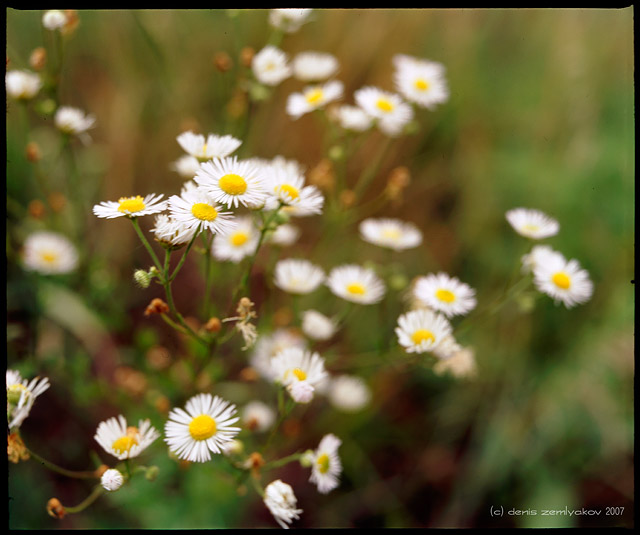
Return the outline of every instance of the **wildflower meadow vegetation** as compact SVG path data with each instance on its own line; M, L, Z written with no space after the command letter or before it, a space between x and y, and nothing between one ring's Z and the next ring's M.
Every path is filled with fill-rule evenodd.
M634 226L633 9L617 9L417 9L7 10L6 106L7 404L9 527L15 529L633 527Z

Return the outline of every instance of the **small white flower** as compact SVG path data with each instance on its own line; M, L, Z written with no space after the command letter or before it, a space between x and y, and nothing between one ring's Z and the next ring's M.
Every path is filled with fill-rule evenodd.
M291 246L298 238L300 234L300 229L294 225L288 224L282 224L276 228L276 229L267 239L269 243L282 247Z
M448 276L450 275L441 272L436 274L430 274L420 277L416 280L413 292L415 298L425 306L441 312L448 317L459 315L465 315L475 308L477 302L475 296L475 290L465 283L460 282L457 278Z
M435 355L440 359L449 359L463 349L461 345L456 342L455 338L451 335L443 338L440 344L433 349L432 352Z
M393 58L396 69L394 73L394 82L397 90L408 101L429 109L433 109L439 104L446 102L450 96L446 80L444 76L445 70L443 65L434 61L423 60L404 55L398 55Z
M185 178L191 179L194 178L198 171L200 166L200 163L198 159L192 156L188 155L183 155L177 160L171 164L171 169L175 171L180 175Z
M319 493L325 494L336 488L339 484L339 476L342 471L341 461L338 455L337 451L342 442L339 438L332 434L328 434L323 437L313 455L312 464L312 472L310 477L310 481L317 485Z
M375 219L370 218L361 222L359 227L361 238L370 243L383 247L390 248L397 251L416 247L422 243L422 234L418 228L411 223L401 221L396 219L386 218Z
M45 231L37 231L27 237L24 244L23 251L23 262L26 269L48 275L63 274L71 272L77 268L78 262L78 254L74 245L64 236L55 232Z
M462 348L447 359L443 359L436 362L433 369L436 374L441 375L449 373L458 378L471 377L476 376L477 370L474 352L469 348Z
M245 427L253 431L261 432L265 431L271 427L275 421L276 414L272 407L260 401L253 401L244 406L242 420Z
M361 108L357 106L344 104L337 107L332 111L332 117L343 129L358 132L363 132L369 129L373 123L373 118Z
M250 208L264 204L266 194L264 189L263 180L260 173L261 169L254 163L248 160L239 160L235 157L229 158L216 159L202 164L194 179L201 189L210 194L215 201L226 205L230 208L241 204Z
M557 255L561 258L564 258L560 253L554 250L549 246L545 245L535 245L528 254L522 256L522 272L526 274L532 272L536 265L540 265L544 263L547 256L552 256Z
M284 529L288 529L294 519L299 519L303 510L296 508L297 500L294 494L292 487L279 479L272 482L265 488L264 503L280 526Z
M317 353L294 347L290 347L281 351L271 359L271 366L273 370L274 381L285 386L294 400L299 403L307 403L311 401L315 389L327 376L323 358Z
M308 310L303 312L302 317L302 329L305 335L314 340L328 340L334 335L337 329L337 325L334 320L315 310Z
M56 112L54 118L54 123L59 130L70 135L79 135L83 134L89 129L93 127L95 123L95 117L92 115L88 115L83 111L77 108L66 106L61 106Z
M134 217L157 214L167 209L167 201L161 201L163 195L149 194L143 198L139 195L134 197L123 197L117 201L105 201L93 206L93 214L101 218Z
M107 469L101 477L101 484L104 489L111 492L116 491L121 487L124 482L124 478L122 474L116 469Z
M255 252L259 239L259 234L252 219L249 215L236 218L236 225L233 230L224 235L216 235L213 240L212 249L212 254L216 259L236 263Z
M386 134L390 136L395 136L400 134L404 128L413 118L413 109L410 105L403 101L399 95L385 91L373 86L366 86L354 92L355 103L376 120L378 127Z
M331 404L339 410L346 412L355 412L360 410L368 404L371 398L371 391L362 379L356 376L346 375L341 375L330 380L328 390L328 398Z
M307 294L318 288L325 281L325 273L321 268L304 259L285 259L278 262L275 267L274 282L279 288L287 292L297 294Z
M18 428L28 416L36 398L50 387L49 379L36 377L30 381L23 379L18 371L12 370L6 370L6 377L7 408L8 426L9 429Z
M63 28L67 22L67 18L64 12L60 10L47 10L43 15L42 19L42 23L45 28L49 30L54 31Z
M384 296L386 289L382 280L377 276L373 270L356 265L348 264L334 268L330 273L327 280L327 285L334 294L346 300L360 304L373 304L379 302Z
M186 153L195 158L200 162L208 161L214 158L223 158L231 155L243 142L229 135L221 136L209 133L206 137L200 134L196 134L191 131L187 131L182 133L177 137L177 141Z
M557 234L559 230L559 225L557 221L540 211L533 209L521 208L517 208L508 211L505 218L518 234L533 239L543 239Z
M260 336L253 350L250 360L251 366L258 371L258 373L268 380L273 381L275 377L274 371L271 365L271 359L281 351L287 348L293 347L301 349L305 349L307 345L306 340L296 331L291 329L281 328L270 334Z
M298 31L299 29L307 20L313 9L307 8L302 9L298 8L276 8L269 11L269 22L272 27L282 30L287 33L292 33Z
M171 411L165 426L165 441L169 446L170 450L180 458L193 462L205 462L211 460L211 453L217 454L222 452L222 448L225 444L233 439L241 429L230 425L238 421L238 417L233 417L236 412L236 406L216 396L209 394L198 394L188 400L185 407L186 411L180 408L176 408Z
M174 247L182 246L188 244L192 239L196 231L197 227L190 226L180 221L174 219L165 214L159 214L155 220L155 227L150 231L155 234L156 240L164 244Z
M171 217L193 231L200 227L200 230L208 230L214 233L226 234L235 228L236 223L231 212L224 212L222 207L217 204L211 195L200 189L184 188L180 196L176 195L171 196L168 201Z
M36 96L42 86L42 80L38 74L25 70L13 70L7 72L5 76L6 93L12 98L20 100L29 100Z
M265 179L265 187L268 195L264 210L274 210L280 206L283 212L294 217L304 217L322 213L324 197L314 185L305 185L305 178L299 165L294 161L288 161L278 157L269 164L262 166Z
M342 97L343 89L343 83L336 80L327 82L323 85L315 85L304 88L302 92L289 95L286 106L286 111L293 119L297 119L303 115L323 107L327 104Z
M263 84L270 86L275 86L291 76L291 68L288 64L288 57L286 53L274 46L268 45L255 55L252 60L252 70L257 80Z
M446 338L452 333L452 328L448 320L443 316L428 309L419 309L405 313L398 318L398 325L395 330L399 342L405 349L408 353L421 353L429 351L434 351L442 342Z
M139 420L138 427L128 426L124 416L120 415L117 418L113 417L99 424L96 431L94 438L106 452L114 456L120 460L128 459L136 457L160 436L160 433L151 425L149 420Z
M339 67L338 60L332 54L312 51L305 51L297 54L292 62L293 73L294 77L301 81L310 82L316 82L328 79L336 73Z
M571 308L576 305L585 303L591 298L593 291L593 284L587 271L580 268L578 261L574 259L568 261L559 253L552 255L546 254L537 262L533 269L534 282L538 290L552 297L556 303L562 301L567 308Z

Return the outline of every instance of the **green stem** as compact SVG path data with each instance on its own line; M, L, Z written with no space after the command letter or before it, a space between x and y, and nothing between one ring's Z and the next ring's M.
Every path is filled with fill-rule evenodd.
M173 281L182 267L185 262L187 255L200 232L200 228L198 228L191 240L187 246L179 262L173 272L169 278L169 282Z
M376 156L365 170L361 174L353 190L356 198L359 199L376 175L384 158L392 144L392 137L386 137L382 149L377 152Z
M92 479L96 478L95 471L74 471L68 470L58 466L51 462L43 458L25 446L30 456L32 457L45 467L51 470L67 477L81 479Z
M100 485L97 485L86 499L76 506L74 507L70 507L64 506L65 512L71 514L79 513L95 502L98 497L104 492L104 488Z
M138 221L136 217L130 217L130 222L131 221L138 236L150 255L157 269L161 272L164 270L158 258L150 244L144 235L141 229ZM167 274L163 275L163 280L166 280L166 275Z
M302 458L304 454L296 452L296 453L290 455L277 460L266 463L263 467L263 470L272 469L278 468L287 464L291 462L298 461Z

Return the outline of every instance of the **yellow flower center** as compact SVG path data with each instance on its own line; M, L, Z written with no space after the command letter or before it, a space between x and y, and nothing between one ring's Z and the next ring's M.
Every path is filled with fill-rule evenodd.
M196 155L196 159L200 162L204 162L208 161L213 158L207 155L207 151L208 147L207 143L204 143L202 147L202 154L200 155Z
M236 174L228 174L221 177L219 181L219 187L226 193L232 195L240 195L244 193L247 188L247 184L244 178Z
M208 415L203 414L194 418L189 425L189 432L192 438L199 441L208 439L216 433L217 429L216 423L214 419Z
M394 106L392 102L385 98L379 98L377 101L376 105L381 111L386 112L391 112L394 108Z
M52 264L58 261L58 255L56 252L46 251L41 253L41 258L45 263Z
M292 199L296 200L299 196L299 190L296 188L290 185L286 184L283 184L278 187L278 191L279 193L283 193L288 196Z
M321 88L314 88L306 93L305 96L307 102L312 105L318 104L322 101L324 97L323 92Z
M198 219L204 221L212 221L216 219L218 215L217 209L206 203L195 203L191 209L192 214Z
M133 213L141 211L145 209L146 207L142 197L138 195L139 196L125 198L125 197L119 199L119 204L118 211L128 213Z
M7 389L7 399L9 403L16 405L18 404L23 393L24 393L27 399L31 392L23 385L19 383L10 385Z
M523 225L522 229L525 231L530 232L535 232L539 231L540 227L538 225L530 223L526 223L528 224Z
M112 443L112 448L116 453L121 454L131 451L130 450L133 446L138 444L137 439L129 435L121 437L116 440Z
M346 289L350 294L359 295L363 295L367 292L366 291L365 287L361 284L356 282L357 283L352 283L348 285Z
M565 290L571 286L571 279L566 273L562 272L556 272L552 277L552 282L558 287Z
M419 345L426 341L434 341L435 337L431 331L424 329L419 329L414 332L411 338L415 345Z
M414 87L418 90L422 91L426 91L429 88L430 84L425 80L421 78L417 78L414 83Z
M455 298L455 297L454 293L448 290L444 289L438 289L435 294L437 298L441 301L448 303L454 302Z
M382 231L382 237L393 240L397 240L401 237L401 233L398 229L394 228L387 228Z
M247 233L243 232L237 232L233 234L232 235L230 241L232 245L238 247L246 243L249 237Z
M322 453L316 460L316 464L317 462L319 472L323 474L327 472L329 469L329 457L326 453Z
M298 368L293 368L295 369L290 370L300 382L306 380L307 376L307 375L302 369Z

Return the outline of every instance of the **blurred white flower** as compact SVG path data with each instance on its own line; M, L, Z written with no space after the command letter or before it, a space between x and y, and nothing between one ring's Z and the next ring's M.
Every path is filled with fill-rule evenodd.
M335 267L329 274L327 281L327 285L332 292L337 296L343 299L360 304L373 304L379 302L384 296L386 289L384 283L376 274L373 270L356 265L350 264Z
M177 141L186 153L195 158L200 162L208 161L214 158L223 158L230 155L239 148L243 142L229 135L222 136L209 133L206 137L200 134L196 134L191 131L187 131L182 133L177 137Z
M85 134L87 130L93 127L95 123L95 117L77 108L66 106L61 106L56 112L54 118L54 122L57 128L62 132L71 135L81 135ZM88 139L86 135L83 139Z
M337 329L337 325L334 320L315 310L307 310L302 313L302 329L305 335L314 340L328 340L334 335Z
M509 223L518 234L533 239L543 239L557 234L559 230L559 223L554 219L539 210L523 208L516 208L506 212L506 218Z
M302 349L306 348L307 344L306 340L296 331L292 329L280 328L269 334L265 334L259 337L256 343L251 356L250 361L251 366L261 375L268 380L273 381L275 377L274 371L271 365L271 361L273 357L286 348L294 347Z
M276 414L273 408L261 401L256 400L246 404L243 410L242 421L245 427L250 430L260 432L265 431L271 427L275 421Z
M34 404L37 397L48 389L50 385L48 378L42 378L36 377L30 381L23 379L18 371L12 370L6 370L6 379L7 409L8 428L11 430L19 427L28 416Z
M270 483L265 489L263 501L275 519L282 528L287 529L294 519L299 519L303 510L296 508L297 500L294 494L292 487L279 479Z
M278 226L274 232L268 237L268 242L278 246L284 247L292 245L298 238L300 234L300 229L294 225L288 224L283 224Z
M329 434L324 436L313 454L312 461L312 472L309 480L313 483L316 484L320 493L325 494L336 488L339 484L339 477L342 471L341 461L338 455L338 449L342 442L339 438L332 434Z
M325 281L325 273L321 268L304 259L285 259L280 261L275 265L274 272L274 282L277 287L287 292L297 294L307 294L318 288Z
M422 234L416 226L410 223L395 219L387 218L370 218L361 222L359 226L360 234L362 239L370 243L398 251L416 247L422 243Z
M536 265L544 263L545 257L557 255L561 258L563 258L561 254L550 247L546 245L535 245L528 254L522 256L522 272L526 274L532 272Z
M286 106L286 111L293 119L297 119L303 115L323 107L327 104L342 97L343 89L343 83L336 80L327 82L323 85L315 85L304 88L301 93L294 93L289 95Z
M301 26L306 22L312 12L312 8L276 8L269 11L269 22L272 27L282 30L287 33L292 33L298 31Z
M324 198L321 192L314 185L305 185L305 178L301 168L297 162L280 158L275 158L270 163L264 164L262 170L264 177L267 198L264 208L266 210L273 210L281 207L282 212L292 217L306 217L322 213Z
M332 118L338 122L343 129L358 132L363 132L369 129L373 123L373 118L361 108L357 106L350 105L344 104L346 105L341 105L332 110Z
M299 80L307 82L316 82L328 79L338 71L339 65L338 60L332 54L313 51L299 52L294 58L292 62L293 76Z
M362 379L356 376L348 375L340 375L330 380L327 394L330 402L336 409L346 412L355 412L365 407L369 402L371 398L371 391Z
M187 155L183 155L177 160L171 164L171 169L175 171L183 177L190 179L194 178L198 171L200 166L199 160L193 156Z
M167 201L162 201L163 195L149 194L143 198L139 195L134 197L122 197L117 201L105 201L93 206L93 214L100 218L135 217L157 214L167 209Z
M292 72L291 68L288 63L288 57L286 53L274 46L268 45L256 54L252 60L252 70L257 80L263 84L270 86L275 86L291 76Z
M193 237L197 228L172 218L165 214L159 214L155 220L155 226L151 230L155 235L156 240L166 245L177 247L185 245L189 243Z
M445 70L443 64L400 54L394 57L394 62L396 69L394 73L394 81L397 91L408 101L429 109L433 109L439 104L446 102L450 96L446 80L444 76Z
M5 83L7 95L18 100L29 100L36 96L42 86L42 80L38 74L25 70L13 70L7 72L5 76Z
M323 358L317 353L295 347L291 347L282 350L271 359L271 366L273 370L274 381L286 387L294 401L301 403L309 403L313 397L316 386L326 379L327 375Z
M475 308L477 302L475 296L475 290L468 285L445 273L440 272L436 274L430 274L423 276L417 278L413 290L414 297L425 306L441 312L448 317L459 315L465 315Z
M421 353L429 351L434 351L452 332L452 327L448 320L442 315L427 309L419 309L402 314L398 319L398 325L395 330L399 342L405 349L409 353Z
M106 452L114 456L120 460L128 459L136 457L160 436L160 433L151 425L149 420L139 420L138 427L128 426L124 416L120 415L101 422L98 426L94 438Z
M560 253L552 255L546 254L539 258L533 269L534 282L538 290L552 297L556 303L561 301L568 308L587 302L593 294L593 284L587 271L581 268L577 260L573 259L567 261Z
M458 378L472 377L476 375L477 371L474 352L469 348L463 348L454 353L450 358L440 360L434 364L434 373L439 375L450 374Z
M24 243L22 256L24 265L26 269L48 275L57 274L64 274L76 270L78 263L78 254L76 249L69 239L62 235L51 231L37 231L28 236Z
M45 28L52 31L60 29L64 27L67 22L67 18L65 14L62 10L47 10L43 15L42 19L42 23Z
M412 120L414 115L413 109L410 105L403 101L399 95L385 91L373 86L366 86L354 92L355 103L374 119L381 131L390 136L395 136L401 134L405 126Z
M213 240L212 248L211 252L216 259L236 263L255 252L260 236L251 216L242 216L235 219L236 225L233 230L224 235L216 235Z

